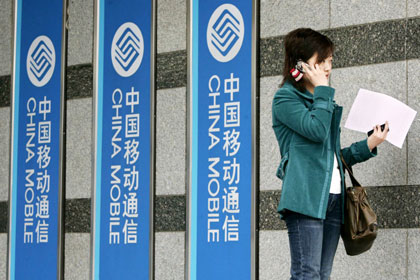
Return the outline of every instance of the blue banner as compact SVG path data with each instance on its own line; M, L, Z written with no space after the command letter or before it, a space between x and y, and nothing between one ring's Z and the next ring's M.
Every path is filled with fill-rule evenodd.
M62 80L64 76L62 47L64 43L63 13L65 2L42 0L37 1L15 0L14 55L12 84L13 89L11 106L12 110L12 127L10 210L8 279L61 279L61 220L60 215L62 188L61 177L62 145L62 108L64 84Z
M252 158L253 120L252 112L253 100L253 39L253 1L228 1L224 0L206 1L192 0L191 14L192 26L191 38L192 46L190 56L191 70L192 116L190 209L189 279L195 280L216 279L253 279L253 247L251 237L253 233L253 208L252 185L253 175Z
M125 0L121 1L97 0L96 6L95 95L95 169L94 173L95 183L93 207L94 212L93 231L94 236L93 253L93 279L150 279L150 254L152 243L151 225L152 205L150 198L152 194L151 172L152 164L151 132L152 96L153 87L151 83L153 59L153 6L151 0Z

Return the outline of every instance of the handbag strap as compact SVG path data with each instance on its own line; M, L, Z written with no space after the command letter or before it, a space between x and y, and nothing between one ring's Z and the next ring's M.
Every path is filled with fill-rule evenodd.
M350 176L351 181L353 186L361 186L360 184L354 176L352 170L352 168L347 165L343 157L342 153L340 153L342 163L343 163L345 168L348 172Z

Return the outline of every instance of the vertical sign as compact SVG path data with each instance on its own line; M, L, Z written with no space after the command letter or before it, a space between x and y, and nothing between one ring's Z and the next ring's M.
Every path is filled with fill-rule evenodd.
M96 13L95 41L94 108L95 113L94 128L95 137L94 172L94 185L92 207L93 211L92 258L92 279L151 279L153 275L153 203L154 129L154 109L155 2L151 0L97 0L95 9Z
M216 0L212 1L190 0L189 84L190 112L190 165L188 235L188 262L187 267L188 279L194 280L215 279L255 279L255 153L255 53L256 49L255 26L255 1Z
M65 61L65 17L66 1L43 1L15 0L14 5L14 48L11 111L11 140L10 209L8 253L8 279L62 279L62 237L63 233L62 220L62 199L64 192L62 185L63 137L63 120Z

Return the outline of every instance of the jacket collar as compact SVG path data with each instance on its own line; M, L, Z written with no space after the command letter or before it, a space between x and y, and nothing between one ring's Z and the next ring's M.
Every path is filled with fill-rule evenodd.
M311 93L307 90L304 92L302 92L297 89L288 81L286 81L284 85L284 87L290 89L298 95L302 97L311 101L313 101L313 94Z
M286 81L284 85L284 87L285 87L292 90L293 92L302 97L306 99L311 101L311 104L313 101L313 94L311 93L307 90L304 92L302 92L297 89L288 81ZM336 104L335 100L333 100L334 108L341 108L342 111L342 107L337 104Z

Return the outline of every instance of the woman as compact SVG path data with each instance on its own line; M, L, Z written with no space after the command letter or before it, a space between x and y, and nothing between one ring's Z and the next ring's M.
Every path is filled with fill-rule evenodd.
M280 148L281 160L277 173L278 177L283 180L281 197L278 210L287 225L291 257L291 279L328 279L331 273L333 261L340 235L340 227L343 222L344 188L344 174L340 154L349 166L368 160L377 154L377 146L385 140L388 129L388 122L383 132L379 126L374 126L374 132L371 136L344 149L340 148L340 122L343 109L334 102L335 90L329 86L329 79L332 69L332 58L334 46L329 38L311 29L302 28L291 32L284 38L285 50L285 58L281 88L275 94L272 107L273 128ZM303 61L301 75L296 70L299 59Z

